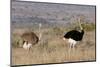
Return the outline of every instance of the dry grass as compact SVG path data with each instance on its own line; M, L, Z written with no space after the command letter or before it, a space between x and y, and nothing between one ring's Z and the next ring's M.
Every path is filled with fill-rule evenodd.
M53 36L54 32L52 35L48 33L46 33L50 30L46 31L44 31L46 32L42 34L44 34L42 38L44 39L42 40L38 43L39 44L34 45L30 51L25 50L22 48L17 47L17 48L12 47L12 64L15 65L33 64L38 64L53 63L67 62L80 61L87 61L96 60L95 57L96 59L95 54L95 33L94 31L86 32L84 36L83 41L79 42L78 43L75 48L76 49L70 50L68 47L68 43L62 40L60 35L55 36L57 35L56 34L54 35Z

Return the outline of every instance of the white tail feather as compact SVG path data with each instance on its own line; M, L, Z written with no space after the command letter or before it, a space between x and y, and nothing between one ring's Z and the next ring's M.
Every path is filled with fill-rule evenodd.
M23 45L23 48L26 49L31 49L29 48L33 45L30 43L26 44L28 43L26 41Z

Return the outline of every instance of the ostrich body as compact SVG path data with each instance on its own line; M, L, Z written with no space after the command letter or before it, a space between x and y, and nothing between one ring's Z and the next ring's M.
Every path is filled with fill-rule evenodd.
M68 39L70 38L76 41L81 41L83 37L84 33L84 30L80 30L82 31L80 32L76 30L72 30L68 32L63 36Z
M84 31L81 25L80 20L79 18L79 21L80 31L74 30L72 30L66 33L64 36L63 40L64 40L68 39L69 45L70 43L70 49L71 47L74 48L75 44L76 46L77 41L81 41L83 39Z
M38 43L39 40L41 40L42 35L40 31L40 30L42 26L41 22L39 25L39 37L33 32L25 32L21 37L23 41L23 48L25 49L29 49L33 46L31 45L36 45L34 44Z
M64 35L65 40L66 39L68 39L69 44L70 42L70 47L74 47L77 42L77 41L81 41L83 37L84 33L84 30L80 30L82 31L80 32L76 30L72 30L68 32Z
M27 32L25 33L21 36L23 41L23 48L26 49L30 49L32 45L36 45L34 44L38 43L39 39L37 35L33 32Z

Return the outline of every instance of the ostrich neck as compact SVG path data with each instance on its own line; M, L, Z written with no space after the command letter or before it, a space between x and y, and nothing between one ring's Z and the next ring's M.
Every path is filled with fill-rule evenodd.
M83 30L81 23L81 21L79 17L78 21L80 29L81 30Z
M40 23L39 26L39 40L41 40L42 34L40 30L42 25Z

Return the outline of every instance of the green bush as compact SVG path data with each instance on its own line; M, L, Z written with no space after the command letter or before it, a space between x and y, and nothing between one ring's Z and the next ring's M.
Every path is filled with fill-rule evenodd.
M23 42L20 36L16 35L12 35L11 40L12 47L18 48L16 47L22 47L22 42Z
M95 24L93 23L82 23L81 21L83 29L86 31L91 31L95 30ZM72 26L71 25L69 29L80 29L79 25L77 23L73 23Z
M83 29L87 31L91 31L95 30L95 24L91 23L85 23L81 25L83 26L81 27L85 28Z

